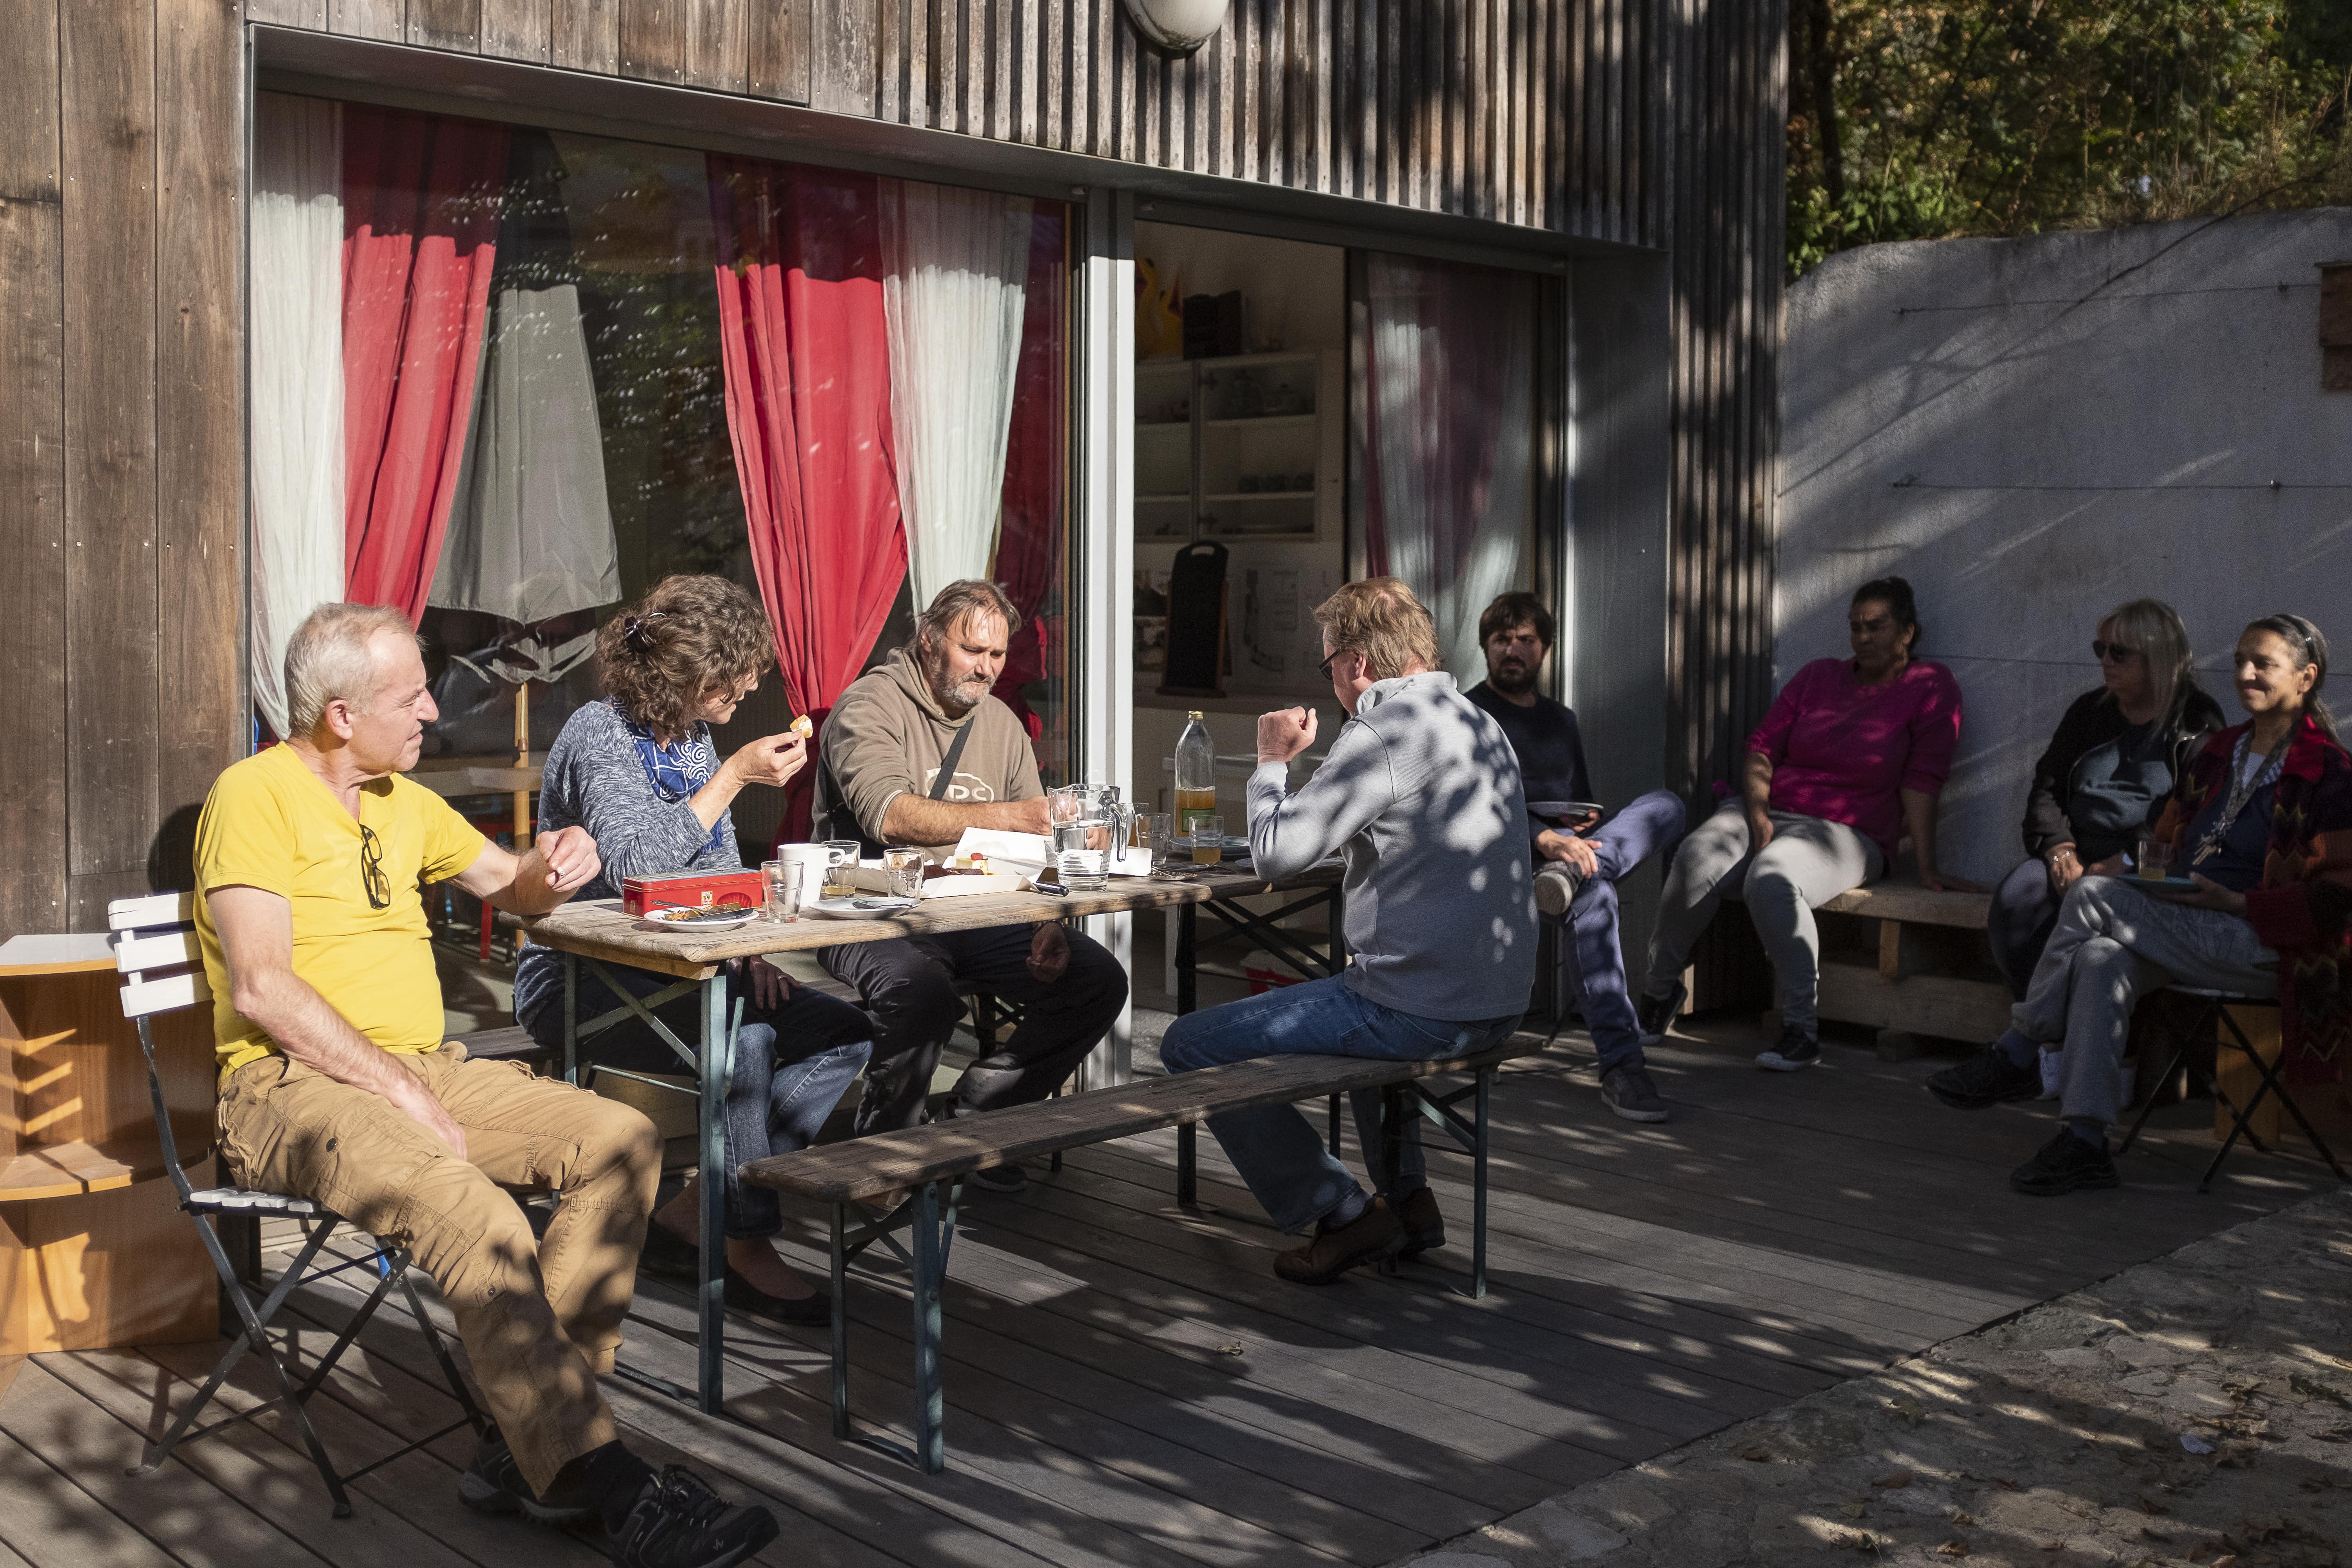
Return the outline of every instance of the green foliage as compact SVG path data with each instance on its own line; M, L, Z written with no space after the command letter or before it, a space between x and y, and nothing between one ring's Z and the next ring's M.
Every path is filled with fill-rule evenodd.
M2352 200L2352 125L2346 110L2352 72L2352 0L1791 0L1789 261L1793 275L1838 249L1881 240L2029 233Z

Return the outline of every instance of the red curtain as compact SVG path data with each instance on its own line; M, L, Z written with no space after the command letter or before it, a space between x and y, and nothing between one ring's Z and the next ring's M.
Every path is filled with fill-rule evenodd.
M780 672L797 710L821 723L882 630L907 572L907 547L893 468L887 347L874 176L712 154L708 160L719 250L717 275L729 424L756 575L776 639ZM782 839L806 837L814 770L805 770L788 795Z
M414 625L423 615L450 514L479 364L509 140L505 126L352 104L343 114L345 218L342 304L346 453L346 593L352 600L399 608Z
M1049 620L1039 613L1053 591L1062 561L1065 406L1065 340L1066 269L1064 209L1040 202L1033 225L1015 396L1010 428L994 575L1022 614L995 692L1024 721L1034 742L1043 734L1042 721L1021 696L1021 686L1043 679L1058 666L1059 617Z

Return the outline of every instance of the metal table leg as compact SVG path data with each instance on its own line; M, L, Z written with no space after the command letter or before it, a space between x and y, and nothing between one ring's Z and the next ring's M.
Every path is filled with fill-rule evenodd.
M698 1406L707 1414L719 1414L723 1405L723 1291L725 1241L723 1218L725 1161L724 1095L731 1072L732 1037L727 1011L728 987L723 969L702 984L702 1026L699 1056L699 1277L698 1287Z
M1177 980L1177 1012L1180 1016L1194 1011L1197 1004L1197 973L1196 962L1197 920L1195 904L1186 903L1181 907L1178 917Z
M562 958L563 987L562 1067L563 1080L576 1087L579 1083L578 1045L578 1004L579 958L567 952Z
M847 1203L836 1202L833 1207L831 1229L831 1265L832 1312L831 1316L833 1433L836 1439L847 1439L852 1434L848 1400L848 1327L846 1309L846 1240Z

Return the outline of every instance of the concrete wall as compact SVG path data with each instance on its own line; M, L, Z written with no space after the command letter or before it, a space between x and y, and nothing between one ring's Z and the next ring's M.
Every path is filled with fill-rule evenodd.
M2207 686L2236 718L2225 662L2238 630L2252 616L2284 609L2311 616L2352 662L2352 395L2321 392L2315 263L2352 258L2352 208L2013 239L1874 246L1833 258L1790 289L1775 650L1779 680L1812 658L1846 653L1845 608L1853 587L1889 572L1907 577L1919 597L1926 655L1951 668L1966 693L1966 724L1939 829L1946 868L1990 880L2023 854L2018 829L2030 769L2067 701L2099 680L2087 644L2104 610L2142 594L2168 599L2184 616Z

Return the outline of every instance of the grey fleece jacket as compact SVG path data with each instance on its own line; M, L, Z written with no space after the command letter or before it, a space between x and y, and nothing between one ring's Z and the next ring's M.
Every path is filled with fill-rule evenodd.
M1345 853L1345 933L1354 954L1345 982L1364 999L1404 1013L1448 1022L1480 1021L1523 1014L1534 976L1538 926L1525 837L1526 805L1517 757L1500 726L1457 690L1451 674L1428 672L1377 682L1365 692L1306 785L1290 792L1285 764L1263 763L1248 780L1247 805L1254 865L1274 879L1297 873L1338 849Z

